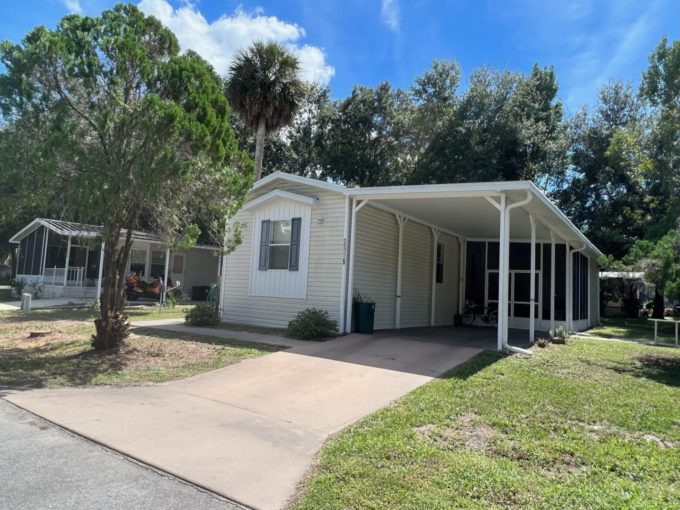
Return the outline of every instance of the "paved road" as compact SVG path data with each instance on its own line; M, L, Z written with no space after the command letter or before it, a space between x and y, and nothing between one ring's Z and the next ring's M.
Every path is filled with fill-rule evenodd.
M118 509L177 509L198 508L208 510L236 510L241 508L191 486L130 461L121 456L62 430L0 400L0 509L93 509L97 508Z

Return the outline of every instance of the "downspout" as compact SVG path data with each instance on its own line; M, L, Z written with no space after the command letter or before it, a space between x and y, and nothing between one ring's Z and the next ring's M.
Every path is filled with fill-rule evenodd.
M396 214L396 219L398 223L398 243L397 266L396 296L395 305L395 329L400 329L401 309L402 272L403 268L403 246L404 228L409 219L400 214Z
M527 191L527 196L524 200L506 206L505 223L505 236L504 245L500 247L504 250L504 257L505 262L502 277L505 282L503 295L498 297L500 302L502 296L503 304L502 311L504 319L503 324L502 344L504 349L513 352L528 355L532 355L531 351L525 349L510 345L507 340L508 326L507 316L508 312L507 290L509 285L509 256L510 222L510 212L514 209L528 204L533 198L531 191Z

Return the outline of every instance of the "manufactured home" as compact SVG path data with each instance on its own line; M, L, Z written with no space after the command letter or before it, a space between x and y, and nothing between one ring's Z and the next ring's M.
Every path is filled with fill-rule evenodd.
M33 287L40 286L43 298L71 298L94 299L100 295L102 273L103 245L101 239L103 227L52 219L36 218L13 236L9 241L18 245L16 277ZM208 246L197 246L190 249L172 250L164 246L158 236L150 232L134 231L132 235L132 245L128 265L129 272L135 272L143 279L151 281L157 278L175 283L185 299L200 299L205 296L210 285L218 280L219 249Z
M562 326L569 330L584 330L599 323L599 286L597 258L602 254L532 182L521 181L355 188L278 172L259 180L251 190L243 207L231 221L240 225L243 241L223 262L220 309L222 321L283 328L300 311L310 307L325 309L338 324L341 332L352 332L353 301L358 294L375 302L375 329L390 329L454 325L471 305L498 312L495 335L499 350L508 347L508 329L524 329L532 339L536 331L547 331Z

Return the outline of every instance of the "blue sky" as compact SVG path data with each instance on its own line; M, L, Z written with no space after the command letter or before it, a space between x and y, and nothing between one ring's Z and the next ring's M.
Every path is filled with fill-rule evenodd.
M183 47L195 49L221 71L226 70L232 55L238 48L259 38L277 40L289 46L300 55L305 77L330 84L334 97L346 97L354 84L374 85L386 79L396 86L406 87L436 59L455 59L461 64L465 77L477 67L485 65L527 72L533 64L554 65L560 85L560 95L570 112L595 98L598 87L615 77L636 83L647 64L647 56L665 33L670 39L680 39L680 0L467 0L327 0L193 0L135 0L145 12L154 14L175 31ZM20 2L4 2L0 9L0 38L18 41L32 27L39 24L53 26L61 16L73 11L93 16L114 4L116 0L24 0Z

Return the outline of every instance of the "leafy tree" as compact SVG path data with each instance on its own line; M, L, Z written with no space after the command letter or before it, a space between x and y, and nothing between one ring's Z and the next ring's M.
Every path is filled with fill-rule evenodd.
M664 295L676 300L680 299L680 232L676 230L671 230L659 240L655 242L646 240L640 240L635 243L624 260L627 264L644 270L646 281L655 285L655 294L653 314L653 318L664 318Z
M645 127L640 104L630 86L615 81L601 88L598 101L592 113L582 108L570 122L569 172L565 181L554 193L561 207L580 228L605 252L620 258L624 256L637 239L642 239L654 213L655 203L647 193L648 176L652 166L645 149Z
M309 177L318 177L321 172L321 165L319 152L322 148L322 142L324 119L328 118L332 105L329 88L314 84L304 84L304 94L301 100L300 105L291 123L277 131L269 134L266 140L267 150L264 154L262 172L263 176L277 170ZM232 116L232 122L238 138L251 153L255 151L255 137L238 116Z
M485 68L476 71L470 76L468 89L459 99L453 113L438 131L415 166L411 182L426 183L530 179L545 180L546 176L560 175L564 167L565 141L562 119L562 107L556 96L558 88L553 69L534 67L528 77L517 73L493 71Z
M650 150L653 163L652 177L648 193L657 201L659 214L655 216L650 235L655 239L674 226L680 214L680 39L670 43L664 36L650 56L648 68L644 74L640 89L640 97L651 107L652 125L650 139Z
M267 43L255 42L252 46L238 53L231 66L225 89L227 97L247 128L256 133L255 167L255 179L259 180L262 175L263 154L266 134L278 130L292 121L304 94L304 86L299 77L299 60L280 44L273 42Z
M230 108L223 94L221 81L210 66L192 51L180 56L177 40L157 19L143 15L134 5L118 5L97 17L65 16L53 31L40 26L29 33L19 46L5 41L0 48L0 58L6 70L0 75L0 106L6 133L14 137L30 132L34 138L26 141L26 156L16 149L2 157L19 163L18 168L28 170L13 187L11 200L24 207L32 202L61 207L63 218L103 224L105 241L102 295L93 344L96 349L116 348L127 334L127 319L123 313L125 301L123 290L134 228L148 228L158 233L171 245L191 245L199 234L199 221L218 239L224 235L224 218L238 209L250 184L252 168L247 157L239 150L229 123Z
M403 91L393 88L386 82L375 88L356 86L348 98L337 102L334 107L323 120L320 158L323 176L349 185L370 186L387 185L404 181L408 167L408 161L401 157L404 146L408 144L409 133L405 117L400 113L409 105L409 99Z

